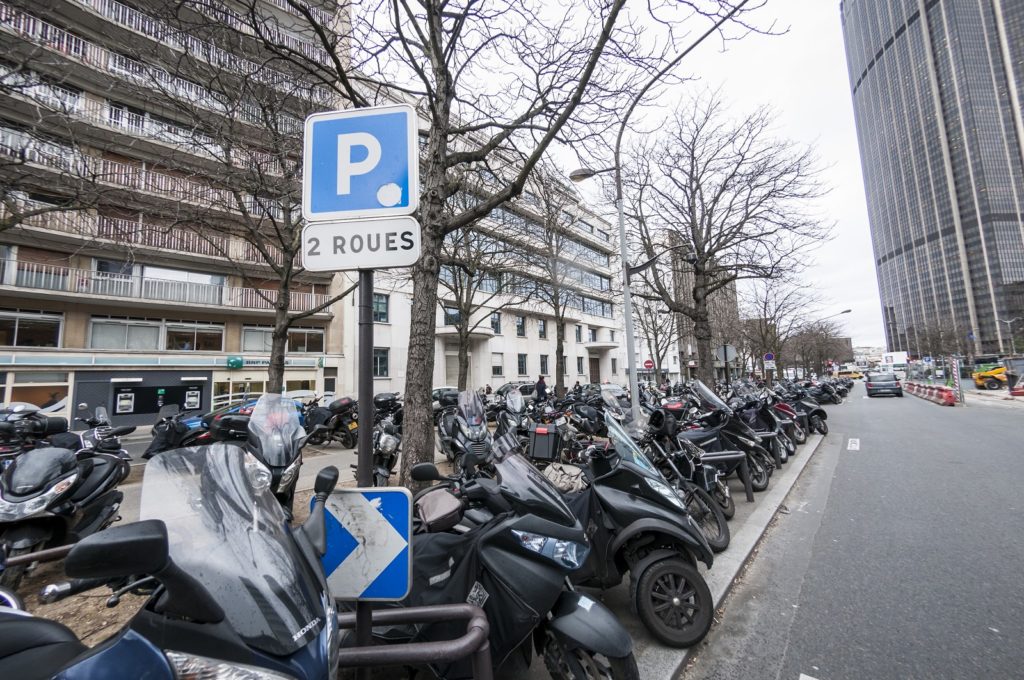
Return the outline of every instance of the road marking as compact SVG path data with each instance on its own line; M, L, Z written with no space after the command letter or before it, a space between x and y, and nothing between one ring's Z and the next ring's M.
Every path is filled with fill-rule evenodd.
M800 674L798 680L817 680L817 678L801 673Z
M860 442L859 438L850 438L848 441L847 451L860 451Z

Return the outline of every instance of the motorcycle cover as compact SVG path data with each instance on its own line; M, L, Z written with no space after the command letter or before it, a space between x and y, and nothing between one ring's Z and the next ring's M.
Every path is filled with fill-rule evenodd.
M413 585L408 601L409 606L420 606L468 602L483 607L491 627L489 639L493 663L496 667L529 636L542 616L502 583L499 575L484 568L479 559L479 543L490 527L486 524L461 535L445 533L415 535L413 543ZM465 633L465 621L432 623L421 627L416 637L416 641L434 641L455 639ZM471 660L464 659L453 663L441 662L431 666L439 677L472 677Z
M176 448L184 436L189 430L188 426L178 420L171 420L167 421L161 421L152 427L152 441L143 454L143 459L149 459L158 453Z

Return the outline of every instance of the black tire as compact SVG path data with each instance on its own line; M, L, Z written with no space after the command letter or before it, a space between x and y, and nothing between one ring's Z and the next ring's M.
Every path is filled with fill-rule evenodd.
M838 405L842 403L842 398L837 394L832 396L832 400L834 404Z
M315 434L311 435L307 441L307 443L316 446L323 446L327 441L327 434L322 431Z
M759 492L763 491L768 488L770 474L762 461L758 460L756 456L748 456L748 468L750 476L751 486L753 490Z
M681 558L673 557L657 561L649 566L638 577L635 592L635 603L641 621L651 634L662 643L676 648L689 647L698 643L707 635L713 620L714 606L710 590L696 568Z
M579 647L569 650L549 631L543 652L545 666L553 680L641 680L633 652L625 657L609 658Z
M730 540L730 532L727 520L720 506L703 488L691 486L681 490L687 507L687 511L694 520L713 552L717 553L723 551L728 547Z
M17 566L7 567L0 573L0 587L6 588L16 592L22 581L30 564L22 564ZM8 553L8 558L11 558L32 552L33 546L26 548L10 549Z
M827 435L829 431L828 425L826 420L817 415L812 417L811 422L812 429L823 435Z
M992 378L985 379L985 385L986 389L991 390L998 390L1003 387L1003 383L996 379Z
M716 502L722 510L723 514L727 520L731 520L735 514L735 503L731 494L727 495L720 489L716 487L711 493Z
M338 432L336 438L344 449L354 448L355 444L354 438L349 430L347 428Z
M6 607L20 611L26 611L26 606L24 600L16 593L13 590L9 590L5 588L0 588L0 607Z
M807 440L807 433L801 426L799 422L794 421L792 432L793 432L793 441L798 445L803 445Z

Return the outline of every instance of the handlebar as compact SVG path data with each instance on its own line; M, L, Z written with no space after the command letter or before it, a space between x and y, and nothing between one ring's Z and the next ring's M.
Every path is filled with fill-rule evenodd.
M40 591L39 598L42 603L49 604L83 592L107 585L111 579L106 577L99 577L97 578L72 579L54 584L50 584L46 586Z

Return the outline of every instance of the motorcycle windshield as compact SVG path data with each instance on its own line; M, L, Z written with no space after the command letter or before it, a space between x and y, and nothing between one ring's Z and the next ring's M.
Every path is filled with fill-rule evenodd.
M575 517L552 482L544 476L522 455L514 453L495 461L495 465L500 485L506 496L514 499L529 512L566 526L576 526Z
M262 464L242 449L228 443L173 450L154 457L146 466L142 489L140 519L160 519L167 525L170 556L174 563L201 583L224 612L228 624L248 645L274 655L290 655L316 637L325 625L325 603L319 580L288 534L286 516L268 487L270 481Z
M727 404L711 389L700 380L694 378L690 385L695 395L698 397L705 407L713 409L720 409L729 412L730 410Z
M523 413L525 406L523 395L517 390L510 390L505 398L505 402L507 410L513 413L518 414Z
M271 467L286 467L297 457L305 432L299 420L294 400L275 394L265 394L259 398L252 410L248 427L250 435L250 442L257 445L256 449L264 462Z
M464 391L459 393L458 398L458 410L459 414L464 420L469 429L467 433L474 440L478 437L486 433L486 411L482 400L479 394L474 391Z
M607 418L605 422L608 430L608 437L617 454L623 459L634 463L650 474L660 478L661 474L647 458L640 448L620 423L615 418Z

